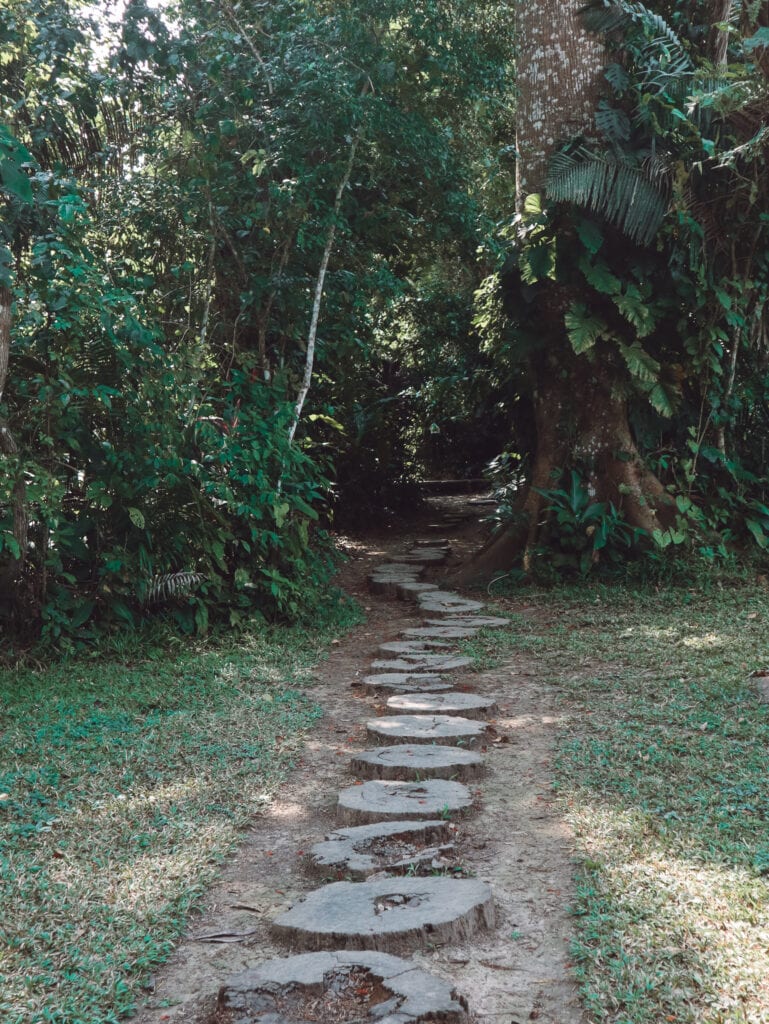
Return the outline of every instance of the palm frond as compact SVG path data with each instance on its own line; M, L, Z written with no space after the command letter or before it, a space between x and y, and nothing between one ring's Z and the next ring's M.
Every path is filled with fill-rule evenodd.
M204 575L194 572L177 572L156 575L151 579L145 601L147 605L164 603L174 597L185 596L204 581Z
M595 153L582 146L573 151L557 153L551 162L546 181L546 192L551 199L560 202L567 202L590 210L607 220L636 243L646 245L653 240L669 207L671 192L669 177L659 159L649 158L642 163L610 153Z

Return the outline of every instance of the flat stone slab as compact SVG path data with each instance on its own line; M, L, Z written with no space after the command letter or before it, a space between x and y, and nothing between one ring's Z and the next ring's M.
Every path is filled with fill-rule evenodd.
M484 603L464 598L453 592L437 590L417 597L423 611L434 613L444 612L454 615L481 611L484 607Z
M361 682L365 692L369 694L408 692L439 692L453 689L453 683L444 681L440 675L427 673L396 672L371 675L364 677Z
M433 625L422 627L415 627L404 630L402 635L410 639L436 640L441 639L463 639L475 636L481 627Z
M354 1007L355 1024L418 1024L429 1021L433 1024L464 1024L467 1020L467 1003L449 983L417 968L413 963L384 953L369 951L336 951L308 953L267 962L234 976L219 989L218 1010L235 1014L232 1021L242 1024L304 1024L350 1019L340 1015L339 1010Z
M485 732L486 727L483 723L458 716L448 715L396 715L371 720L366 723L367 732L372 739L389 743L430 743L454 745L459 742L463 745L474 746Z
M472 806L472 795L465 785L451 780L432 779L423 781L394 781L370 780L362 784L341 790L338 797L337 816L343 824L361 824L386 820L405 820L424 819L466 811Z
M420 565L437 564L445 561L447 554L443 549L428 547L413 550L404 555L399 556L400 562L410 565Z
M511 625L511 620L502 617L467 614L438 619L428 617L425 621L427 625L442 627L476 628L502 628Z
M380 594L396 598L398 597L398 588L407 583L416 582L416 577L401 575L378 575L376 574L369 577L368 582L369 589L374 593Z
M413 654L424 653L437 649L440 654L440 649L451 651L452 645L444 641L436 640L412 640L410 641L391 641L380 644L378 648L378 652L387 655L391 654L408 656Z
M397 871L425 861L429 861L454 845L447 842L449 827L447 821L437 819L424 821L388 821L354 827L337 829L310 849L309 866L316 872L342 872L360 881L378 871Z
M420 693L392 695L387 702L387 711L396 714L424 714L461 715L470 719L482 719L497 712L498 709L494 699L470 693L456 692L418 694Z
M444 539L438 538L426 538L416 540L412 549L417 548L441 548L447 552L451 550L450 542Z
M421 574L422 568L414 564L408 564L404 562L390 562L388 563L383 563L378 566L374 567L373 572L378 574L389 573L412 573Z
M353 757L350 762L351 769L357 776L367 779L394 780L427 779L447 779L457 781L469 781L481 777L485 771L484 759L479 753L463 748L444 745L429 745L425 744L411 745L399 744L367 750Z
M396 594L399 600L416 600L420 594L436 591L440 588L435 584L427 583L416 581L409 581L396 583Z
M340 882L329 884L309 894L305 900L274 920L272 930L276 938L311 949L357 949L396 950L414 949L427 944L461 942L482 928L495 926L491 888L477 879L433 878L387 878L354 883Z
M385 660L376 660L372 662L372 667L377 670L385 672L412 672L422 670L429 670L435 672L444 672L455 671L472 665L472 658L451 655L431 654L427 652L420 654L405 655L399 659Z

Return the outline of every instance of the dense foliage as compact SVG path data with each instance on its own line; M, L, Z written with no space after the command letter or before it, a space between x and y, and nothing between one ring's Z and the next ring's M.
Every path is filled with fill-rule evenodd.
M563 346L558 357L568 373L602 379L627 403L635 442L668 494L659 528L629 532L621 510L594 499L591 508L603 525L586 533L578 505L570 501L567 532L578 530L588 557L576 550L569 567L585 572L602 560L601 549L625 550L645 543L658 551L686 547L710 559L728 557L738 545L769 546L766 394L769 258L769 199L765 171L769 108L767 12L764 4L653 4L593 0L582 14L591 30L606 35L609 53L593 134L566 140L553 158L544 195L529 196L525 212L503 225L497 271L479 288L476 321L490 350L518 367L522 382L540 345L538 297L556 287L571 297L562 319ZM583 481L578 493L601 490L589 451L575 451L563 469L567 484L544 495L550 513L543 541L558 561L567 536L556 528L564 514L559 504L573 491L573 473Z
M492 5L307 4L281 0L268 6L180 0L161 9L133 0L115 23L89 4L13 1L3 20L2 110L3 286L12 292L13 314L3 339L11 370L0 373L3 472L0 481L0 622L16 631L86 639L106 623L136 624L146 614L167 608L185 630L205 629L210 617L235 622L254 611L294 615L329 565L324 529L333 478L371 503L397 469L405 483L412 471L405 446L426 415L412 376L438 319L450 322L454 311L443 308L415 328L414 352L391 338L403 325L392 309L421 310L416 292L436 253L454 269L472 258L480 216L469 154L492 114L468 121L467 111L500 94L509 45ZM451 305L447 269L432 306ZM468 300L454 346L467 350ZM305 414L303 379L313 385Z

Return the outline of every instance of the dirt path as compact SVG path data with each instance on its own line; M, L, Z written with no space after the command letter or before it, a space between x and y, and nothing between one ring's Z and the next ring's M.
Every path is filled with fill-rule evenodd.
M496 928L460 945L418 951L413 958L420 966L452 982L470 1000L473 1021L519 1024L535 1019L545 1024L584 1024L576 989L568 970L569 905L571 894L570 844L567 830L551 805L552 784L550 764L559 721L551 694L538 680L534 666L519 659L490 672L454 675L451 681L497 699L501 711L493 724L498 736L483 749L489 769L485 778L474 785L478 811L458 823L458 852L465 871L492 885L498 912ZM350 683L367 674L378 644L419 623L420 614L414 604L372 596L365 591L365 578L372 567L403 548L409 538L356 545L339 582L367 607L367 622L341 641L319 669L312 694L326 714L309 738L302 759L276 799L259 819L210 891L204 909L166 967L156 974L154 992L138 1018L139 1024L202 1024L210 1014L219 986L232 975L265 960L287 954L269 935L269 922L320 884L306 871L305 852L334 828L337 791L352 782L347 763L350 754L367 747L364 722L384 710L376 698L362 696Z

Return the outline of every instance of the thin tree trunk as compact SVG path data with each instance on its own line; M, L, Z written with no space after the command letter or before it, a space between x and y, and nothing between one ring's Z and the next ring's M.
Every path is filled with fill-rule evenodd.
M14 525L13 536L19 548L19 557L12 560L5 572L6 578L15 579L23 565L26 554L28 531L28 520L26 504L26 487L23 474L19 467L12 491ZM0 287L0 403L3 397L7 380L10 357L12 314L12 293L7 287ZM18 447L9 427L0 419L0 454L12 457L18 455Z
M315 345L326 274L335 237L338 216L340 211L344 192L350 181L359 140L358 135L352 140L347 164L336 193L332 219L328 231L324 250L316 282L311 319L308 332L304 373L302 382L298 395L288 435L289 443L293 441L305 402L311 386L314 363Z

